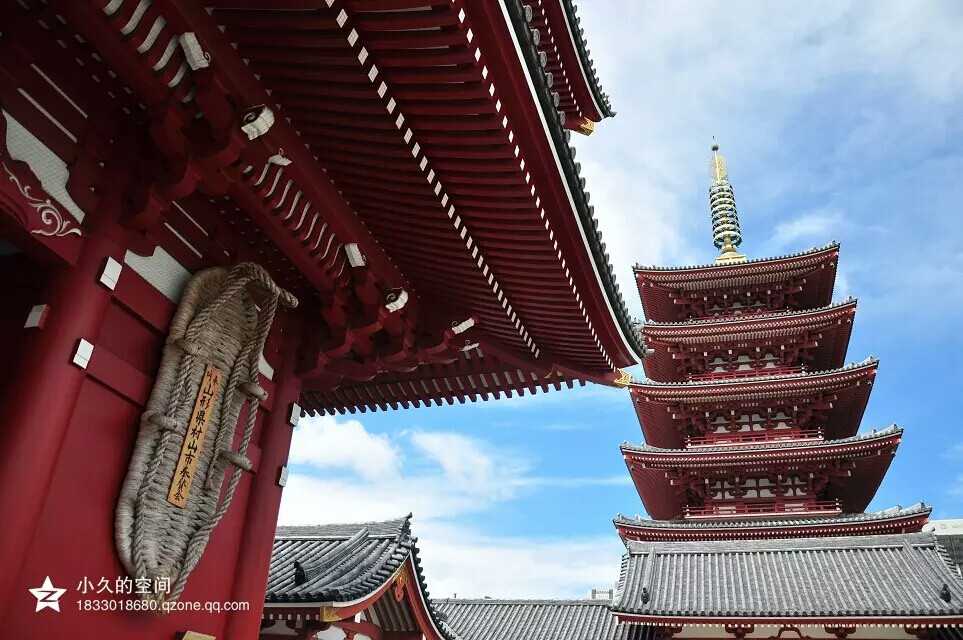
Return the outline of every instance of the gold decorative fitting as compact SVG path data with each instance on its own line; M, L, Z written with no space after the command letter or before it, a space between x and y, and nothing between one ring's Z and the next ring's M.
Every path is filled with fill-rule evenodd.
M627 371L623 369L619 369L619 377L613 381L613 385L617 387L622 388L628 387L631 380L631 375Z
M320 608L319 615L320 620L324 622L333 622L340 621L342 618L339 611L336 607L325 606Z
M215 636L192 631L185 631L181 636L181 640L217 640Z
M577 130L579 133L587 136L592 134L595 129L595 122L583 117L582 121L580 122Z
M392 589L393 596L397 602L403 601L405 588L408 582L407 576L403 569L402 569L396 574Z

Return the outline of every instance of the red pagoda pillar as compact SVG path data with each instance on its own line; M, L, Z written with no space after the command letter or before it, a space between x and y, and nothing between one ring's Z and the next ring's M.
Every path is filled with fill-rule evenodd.
M259 633L270 562L283 487L279 481L280 469L286 465L295 425L301 409L296 404L301 391L301 377L297 371L297 356L304 330L304 324L298 311L288 311L285 318L282 346L282 363L276 372L273 408L263 424L261 440L263 447L257 473L254 477L245 517L232 594L232 601L250 603L249 609L229 615L226 622L225 638L255 638Z
M3 429L5 435L0 441L0 513L4 513L4 524L0 529L0 602L8 603L42 511L86 375L84 346L96 344L111 298L111 291L100 282L107 259L112 258L122 264L126 250L112 235L120 205L119 190L104 194L98 211L89 218L95 225L87 230L76 265L61 264L52 268L45 291L46 319L41 327L25 329L26 346L19 379L6 400Z

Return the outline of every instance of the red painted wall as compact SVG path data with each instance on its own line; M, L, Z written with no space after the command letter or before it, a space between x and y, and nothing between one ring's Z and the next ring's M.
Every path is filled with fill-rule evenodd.
M164 616L124 610L134 596L90 593L83 595L77 589L85 578L94 584L107 577L113 589L115 579L124 574L115 552L113 520L116 502L128 465L146 395L155 374L173 305L129 268L124 268L96 345L59 460L37 460L36 465L55 465L54 478L30 547L0 626L0 637L12 639L78 637L104 640L171 639L189 629L222 638L229 613L177 612ZM244 474L229 511L213 533L205 555L189 580L181 601L219 602L230 601L252 475ZM54 586L68 590L60 600L60 613L47 609L35 613L36 599L27 589L39 587L48 575ZM0 344L6 345L4 355L11 355L23 338L23 320L16 322L0 321ZM77 603L82 598L107 601L110 611L81 611ZM277 330L265 355L272 366L278 367ZM252 460L258 460L264 434L258 426L250 453ZM29 301L29 288L24 288L24 301L12 300L18 314ZM258 480L274 484L274 470L265 470ZM273 537L274 521L259 524L270 529L269 539ZM271 394L273 385L262 377L262 383ZM258 619L262 601L253 603ZM6 383L16 386L23 381L7 379ZM270 412L270 400L261 417Z

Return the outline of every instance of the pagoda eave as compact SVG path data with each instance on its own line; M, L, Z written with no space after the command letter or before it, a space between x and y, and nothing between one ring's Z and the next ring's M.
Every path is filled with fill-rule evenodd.
M612 522L623 541L692 541L825 537L906 533L915 533L921 531L933 509L920 504L906 509L896 508L877 513L865 514L848 514L805 518L787 517L764 520L687 521L683 520L658 521L639 518L618 517Z
M822 416L820 426L824 427L823 437L830 439L849 437L856 433L870 396L879 361L870 359L861 363L830 371L766 377L766 376L678 383L634 382L629 385L637 414L646 442L658 447L671 448L685 446L684 424L693 416L738 409L742 413L759 413L765 416L767 409L802 407L808 415L817 410Z
M839 369L844 365L846 351L849 343L856 306L855 300L812 311L743 315L703 321L693 321L682 323L660 323L646 322L642 327L642 334L647 347L655 352L642 360L648 378L665 382L681 382L692 378L685 361L705 353L711 354L744 353L752 357L753 352L769 353L778 358L784 357L784 347L796 348L806 355L806 369L812 371ZM705 372L701 375L722 378L743 375L767 375L767 368L741 371ZM776 362L768 365L780 370L791 368Z
M832 514L861 512L867 507L888 469L902 434L902 429L894 426L885 430L831 442L736 449L726 448L696 455L686 450L665 450L622 444L622 454L647 512L655 519L668 520L682 517L686 512L685 486L707 486L731 476L746 478L767 478L777 468L782 475L822 474L827 483L825 495L793 495L783 500L778 494L759 501L774 503L772 507L759 507L758 513L767 517L781 514L796 515L808 513L809 508ZM788 512L777 504L781 500L801 505ZM710 517L712 512L705 516L693 513L693 517ZM808 500L812 506L802 505Z
M686 307L681 295L705 295L717 291L730 291L735 287L758 286L766 284L785 283L793 288L800 309L814 309L830 305L838 260L839 243L832 243L821 248L784 257L754 260L733 264L717 264L675 268L635 267L634 274L647 319L660 322L679 322L687 319Z

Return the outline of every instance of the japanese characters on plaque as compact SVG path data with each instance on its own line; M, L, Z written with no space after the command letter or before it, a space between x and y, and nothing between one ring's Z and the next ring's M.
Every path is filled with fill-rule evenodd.
M216 397L221 384L222 373L211 364L207 362L184 439L167 498L168 502L183 509L186 504L194 477L200 452L210 423Z

